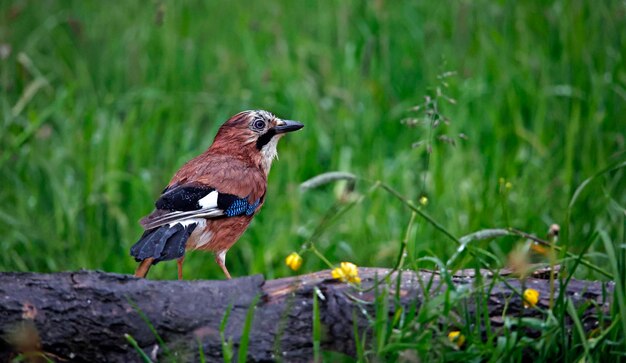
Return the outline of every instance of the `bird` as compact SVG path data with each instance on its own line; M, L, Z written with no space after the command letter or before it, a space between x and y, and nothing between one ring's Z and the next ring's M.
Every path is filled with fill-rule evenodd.
M145 278L151 266L162 261L177 259L179 281L183 279L183 265L186 250L201 250L214 253L215 260L228 279L232 278L225 264L226 253L238 240L265 202L268 175L273 161L277 156L277 142L287 133L299 130L305 125L296 121L280 119L266 110L249 110L238 113L227 120L219 129L212 144L206 151L184 164L174 175L155 203L155 209L139 221L145 232L130 249L130 254L139 263L134 276Z

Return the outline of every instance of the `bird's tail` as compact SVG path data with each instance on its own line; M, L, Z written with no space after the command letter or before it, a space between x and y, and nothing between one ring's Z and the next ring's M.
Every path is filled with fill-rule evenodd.
M192 223L185 225L178 223L170 225L170 224L165 225L145 231L141 238L132 246L130 252L137 262L141 262L136 271L135 276L142 277L146 276L151 266L161 261L176 259L184 256L186 242L198 223Z

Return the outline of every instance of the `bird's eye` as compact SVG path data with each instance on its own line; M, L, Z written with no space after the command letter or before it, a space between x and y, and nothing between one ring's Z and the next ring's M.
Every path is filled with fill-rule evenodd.
M265 128L266 124L262 119L257 119L253 121L253 127L258 130L262 130Z

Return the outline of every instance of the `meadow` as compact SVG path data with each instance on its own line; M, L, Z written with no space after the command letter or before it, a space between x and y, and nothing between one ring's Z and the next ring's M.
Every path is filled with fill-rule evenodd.
M233 277L261 273L268 279L295 275L283 262L289 253L300 250L305 261L298 274L329 267L305 247L310 243L333 264L348 260L360 266L394 267L412 211L384 190L370 188L379 180L416 204L425 196L421 209L457 238L485 228L515 228L544 238L551 223L561 225L560 246L598 266L610 266L612 277L626 276L624 163L626 159L626 7L622 1L396 1L200 2L150 1L105 2L16 0L0 2L0 271L54 272L84 268L131 274L136 265L128 250L142 232L137 221L152 210L154 201L181 164L208 148L221 122L243 109L267 109L280 117L304 122L306 128L283 139L269 178L267 202L240 241L228 252L227 265ZM423 256L447 261L459 247L425 220L417 218L407 238L407 267L434 268ZM220 279L224 277L210 255L192 252L185 261L186 279ZM510 237L477 241L474 246L497 257L491 268L506 266L510 252L525 240ZM329 171L347 172L360 177L353 185L344 181L302 190L300 183ZM159 264L151 270L151 279L176 279L174 262ZM468 253L454 263L454 269L485 267ZM578 278L607 278L582 265L575 271ZM347 207L340 216L327 218L330 209ZM626 351L623 331L620 352L622 360Z

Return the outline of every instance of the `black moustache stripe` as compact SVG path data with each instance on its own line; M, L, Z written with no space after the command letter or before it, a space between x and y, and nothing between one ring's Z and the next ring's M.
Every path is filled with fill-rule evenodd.
M270 142L272 138L276 135L276 132L274 128L270 128L267 132L263 134L257 139L256 146L258 150L261 150L266 144Z

